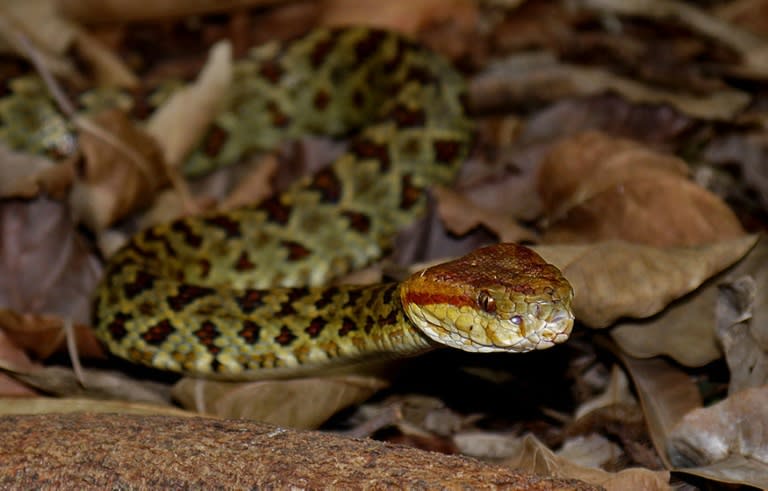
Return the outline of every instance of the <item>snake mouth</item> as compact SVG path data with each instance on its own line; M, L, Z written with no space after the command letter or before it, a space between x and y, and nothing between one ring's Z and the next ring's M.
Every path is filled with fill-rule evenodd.
M534 315L537 309L532 309L528 312L505 316L489 315L477 312L457 310L454 305L436 304L427 306L407 306L409 317L419 330L436 343L466 351L483 353L496 352L524 352L548 348L564 342L568 339L574 323L574 316L570 309L565 306L553 309L544 317Z

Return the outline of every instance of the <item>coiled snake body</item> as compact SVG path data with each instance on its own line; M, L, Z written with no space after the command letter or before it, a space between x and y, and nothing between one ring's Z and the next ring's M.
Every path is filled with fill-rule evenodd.
M114 354L146 365L200 376L245 379L286 375L385 354L409 355L442 345L473 351L527 351L565 341L572 327L571 289L558 270L524 247L506 243L479 250L457 261L430 268L401 283L366 286L324 286L329 279L372 262L386 251L395 232L424 212L427 186L450 183L468 151L471 127L462 105L464 86L461 76L442 58L400 36L378 30L355 28L319 30L289 44L264 46L238 64L229 104L216 120L216 129L229 135L214 158L226 163L253 149L273 146L278 140L309 132L337 135L357 130L346 152L329 167L256 206L176 220L142 231L111 258L95 302L96 332ZM212 157L198 152L192 162Z

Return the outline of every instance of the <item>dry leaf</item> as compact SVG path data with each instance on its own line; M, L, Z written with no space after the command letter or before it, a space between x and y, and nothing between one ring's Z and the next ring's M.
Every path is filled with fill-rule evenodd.
M72 177L72 166L67 163L56 164L47 158L36 155L11 151L4 145L0 145L0 198L31 198L40 194L43 189L48 195L59 196L63 195L70 185Z
M532 100L551 101L573 96L595 95L614 91L635 104L668 104L684 114L701 119L732 120L750 102L750 96L746 93L734 90L721 90L705 96L695 96L685 93L677 93L649 87L633 80L617 76L600 69L588 68L559 62L550 53L526 53L507 58L503 61L488 66L483 73L473 78L470 87L471 107L478 112L489 112Z
M623 321L611 330L610 335L623 351L637 358L648 358L660 355L668 355L685 366L696 367L703 366L722 357L722 352L715 337L714 307L716 299L716 288L708 286L690 295L684 297L670 304L661 314L650 319L635 321L631 320Z
M609 382L604 391L598 395L581 404L576 410L573 417L575 421L595 410L602 408L609 407L613 405L620 404L631 406L638 403L630 391L627 377L624 373L618 366L614 365L611 372L611 377Z
M246 418L294 428L316 428L341 409L361 402L388 385L382 379L351 375L321 378L307 378L288 380L263 381L248 383L231 383L185 378L178 382L173 389L173 397L180 401L183 407L203 413L229 418Z
M553 221L561 218L571 209L606 191L622 186L643 175L647 170L657 170L684 177L689 175L688 165L682 160L672 155L660 153L638 142L622 138L616 138L597 131L588 131L559 141L547 154L539 170L538 189L548 220Z
M148 403L166 406L170 405L170 389L166 385L150 381L135 380L119 372L93 369L82 369L82 379L78 378L72 369L58 366L49 366L22 372L6 366L0 366L0 370L17 380L22 381L27 385L47 394L68 397L75 397L95 399L111 399L123 401Z
M611 241L588 245L539 246L534 248L544 259L558 266L575 290L574 309L577 320L589 326L596 328L607 327L621 317L643 318L656 314L672 301L695 289L707 279L740 259L756 242L757 236L747 236L704 246L659 248L616 241Z
M667 469L672 467L666 452L666 446L671 432L675 425L679 423L688 412L701 406L701 396L695 384L688 375L665 360L660 358L645 360L638 360L619 353L620 357L632 380L642 405L649 433L659 456Z
M0 51L5 53L12 52L28 56L28 48L33 49L38 59L48 71L55 75L73 77L77 71L71 61L65 55L66 51L70 48L79 28L58 12L56 3L46 0L6 0L0 4ZM25 47L20 44L20 36L29 41L29 46Z
M62 319L70 320L82 326L78 347L81 354L91 355L102 352L85 326L90 325L91 295L102 273L100 262L82 241L68 215L67 209L59 203L42 199L30 202L6 201L0 208L0 325L9 335L13 335L16 343L32 348L43 358L59 348L63 340Z
M93 73L94 78L97 86L104 87L137 88L140 84L138 77L128 68L124 62L96 38L85 31L77 31L76 42L77 49L81 57L86 60Z
M759 387L768 384L768 346L766 337L768 325L752 322L757 290L765 294L765 280L759 288L752 276L743 276L733 281L721 284L717 304L717 328L718 338L723 346L731 375L728 391L730 395L750 387Z
M682 471L720 481L743 484L763 489L768 488L768 415L765 409L768 405L768 385L757 388L751 388L737 393L707 408L700 408L688 413L669 435L668 449L671 461Z
M737 186L745 186L756 191L763 209L768 208L768 136L762 131L746 132L742 130L737 133L718 135L708 142L702 153L702 159L708 163L725 169L730 165L737 165L742 175ZM743 198L746 190L738 189L735 191Z
M744 63L757 74L768 75L768 44L764 39L738 27L731 25L701 9L680 1L664 0L584 0L584 6L605 12L657 19L673 19L694 31L716 40L739 52L742 56Z
M737 237L744 233L736 216L720 198L685 178L686 166L683 161L651 150L631 141L616 139L594 132L589 132L564 140L553 149L540 170L539 188L546 208L546 220L550 224L542 241L551 243L582 242L620 238L628 241L656 245L694 245Z
M674 145L698 124L696 120L665 106L635 105L615 94L603 94L590 97L560 100L531 115L526 121L520 136L520 143L525 147L543 147L548 150L550 143L568 136L572 136L592 130L605 132L615 136L643 142L655 148L667 148Z
M516 455L520 450L522 443L522 438L516 435L473 430L456 434L453 438L454 443L461 454L483 459L496 459L507 458Z
M4 330L0 329L0 365L12 367L19 370L32 370L38 367L32 362L23 350L18 347L6 334ZM22 383L5 374L0 373L0 398L13 397L28 397L38 395L35 391Z
M68 318L52 315L21 313L9 310L0 312L0 325L14 345L40 360L45 360L53 354L62 351L65 343L65 333L62 322ZM103 347L94 335L92 328L88 325L80 324L73 329L77 350L81 357L103 357L104 353Z
M727 280L719 285L717 308L717 337L722 345L731 374L729 393L737 392L744 388L761 386L768 383L768 294L768 241L762 239L745 259L735 268L727 274Z
M184 0L155 2L151 1L95 0L59 0L55 4L63 15L70 19L76 20L84 24L93 23L124 23L134 21L160 20L165 21L170 18L176 18L216 12L238 11L252 7L261 7L281 3L287 3L289 0L200 0L191 2Z
M766 10L766 0L742 0L738 1L730 2L713 6L713 13L718 17L736 26L747 29L755 34L764 35L768 32L768 18L765 14Z
M241 179L236 187L220 205L220 209L231 209L239 206L243 206L259 202L273 194L272 179L276 172L278 167L278 160L273 154L267 154L264 158L260 159L255 167Z
M155 112L147 123L147 132L154 137L161 147L164 159L168 166L176 169L184 163L184 159L199 142L224 103L232 80L232 56L230 43L220 42L211 48L209 58L198 78L194 83L176 92Z
M757 318L751 321L748 328L734 326L731 339L718 341L717 336L730 336L724 332L716 333L717 320L715 308L719 294L718 285L746 275L752 275L764 282L768 244L765 240L759 240L753 249L734 267L699 290L669 305L662 314L650 319L641 321L623 321L612 330L610 335L625 352L637 358L646 358L661 355L666 355L687 366L703 366L722 357L722 346L735 351L729 362L738 367L740 375L731 381L738 387L750 377L748 373L755 365L743 362L748 358L760 366L762 357L765 335L760 333L766 323L765 317L768 312L760 301L752 314ZM761 284L760 291L764 292L767 287ZM724 319L724 327L729 322Z
M83 156L82 171L73 187L70 199L74 213L94 230L101 230L141 206L145 206L153 198L156 191L165 185L168 177L159 147L153 138L130 121L125 114L117 110L108 110L95 116L84 124L88 131L81 131L79 141Z
M20 382L4 374L0 374L0 397L5 398L29 398L37 396L39 394Z
M476 17L476 8L474 2L466 0L394 0L386 2L375 0L326 0L324 4L324 12L320 20L320 25L332 26L355 25L373 25L377 27L386 28L413 35L427 24L449 21L459 19L468 24L473 24Z
M567 439L562 446L557 452L558 456L565 459L573 464L589 468L599 468L608 464L616 464L620 459L623 453L620 447L606 438L594 433L585 437L583 436Z
M92 413L132 414L151 415L161 415L183 417L200 417L199 414L181 410L170 406L153 404L121 401L101 400L81 398L64 398L31 397L22 399L0 398L0 415L22 414L77 413L83 412Z
M523 227L508 215L492 210L484 209L474 204L470 200L456 192L443 187L432 189L438 202L438 212L447 229L458 235L462 235L479 226L484 226L497 235L501 242L508 242L531 241L536 239L536 234L532 231Z
M532 435L527 435L522 441L517 454L507 459L504 463L512 468L543 475L577 479L602 486L608 491L620 491L630 489L657 490L670 490L669 483L669 471L654 471L638 468L626 469L617 473L612 473L597 469L585 467L575 464L563 457L558 456Z

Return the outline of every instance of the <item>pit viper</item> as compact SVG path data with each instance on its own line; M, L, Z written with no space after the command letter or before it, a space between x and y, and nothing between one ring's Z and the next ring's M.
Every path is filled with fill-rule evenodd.
M271 148L280 140L310 133L350 136L347 151L329 166L259 204L238 209L181 218L140 231L110 259L95 298L95 332L115 355L149 366L196 376L236 380L291 375L379 356L408 356L442 345L475 352L519 352L548 347L567 339L572 326L571 287L558 270L527 248L509 243L482 248L464 257L417 273L403 282L358 286L326 286L330 279L367 265L387 252L395 233L425 212L427 187L451 182L468 152L472 125L464 110L465 85L463 79L445 59L400 35L374 28L318 29L295 41L263 45L237 64L228 100L199 150L189 158L192 169L229 163L256 149Z

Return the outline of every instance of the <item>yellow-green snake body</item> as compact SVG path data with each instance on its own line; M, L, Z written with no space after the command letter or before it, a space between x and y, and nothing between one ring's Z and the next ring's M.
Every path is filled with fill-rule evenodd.
M371 28L319 29L294 42L264 46L237 64L230 100L199 150L189 160L193 170L235 161L251 150L273 147L278 141L308 133L338 135L353 133L346 153L328 167L259 204L231 211L178 219L140 232L109 260L105 277L97 291L95 305L96 334L115 355L158 368L207 377L247 379L289 375L384 355L408 356L443 344L469 351L527 351L565 341L572 326L571 288L556 269L526 248L506 243L480 250L455 262L432 268L399 283L364 286L326 286L330 279L373 262L387 251L396 232L425 212L427 187L450 183L468 152L472 129L463 104L465 89L462 77L444 59L399 35Z

